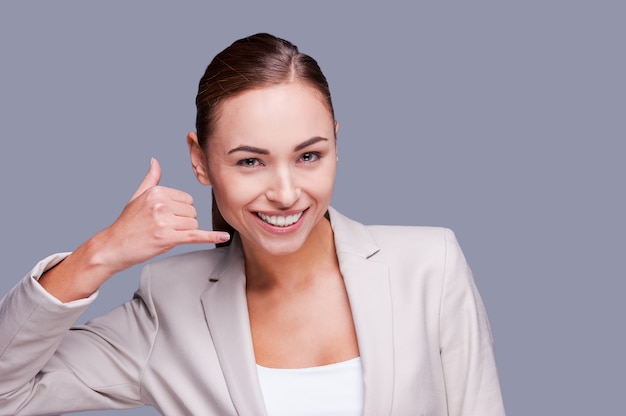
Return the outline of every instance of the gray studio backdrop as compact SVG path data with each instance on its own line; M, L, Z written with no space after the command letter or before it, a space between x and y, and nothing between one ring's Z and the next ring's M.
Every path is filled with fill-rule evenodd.
M288 38L319 61L330 82L339 123L339 173L333 205L344 213L365 223L436 225L454 228L472 268L491 320L508 415L589 415L620 414L626 381L625 339L624 146L626 118L625 7L619 2L548 1L439 3L397 2L367 6L360 2L260 3L212 2L155 4L147 1L69 2L0 2L0 228L2 272L0 290L3 294L41 258L53 252L71 250L115 219L146 171L153 155L163 163L163 184L193 193L203 227L210 227L210 190L195 183L188 160L184 134L194 128L194 100L197 81L212 56L237 38L263 30ZM108 310L131 297L138 279L138 266L109 281L83 320ZM90 412L85 415L156 415L151 408L119 412Z

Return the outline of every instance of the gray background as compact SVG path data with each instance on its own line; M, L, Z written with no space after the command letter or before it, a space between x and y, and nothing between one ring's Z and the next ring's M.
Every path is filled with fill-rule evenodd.
M114 220L143 176L153 155L163 166L163 184L190 191L196 199L202 225L209 228L209 189L196 184L189 165L184 135L194 128L194 98L198 79L212 56L237 38L263 30L287 38L318 60L330 82L340 128L339 173L333 206L364 223L439 225L454 228L470 263L490 315L508 415L586 415L621 414L625 387L624 272L624 150L626 105L625 8L620 1L465 2L457 4L401 2L374 5L346 2L247 4L180 3L165 5L147 1L69 2L0 2L0 97L1 293L6 292L37 260L53 252L72 249ZM84 318L99 314L128 299L137 284L138 266L110 280ZM155 411L145 408L121 414L152 415Z

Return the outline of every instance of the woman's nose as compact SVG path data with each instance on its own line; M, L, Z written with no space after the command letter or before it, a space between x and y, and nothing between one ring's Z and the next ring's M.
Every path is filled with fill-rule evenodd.
M266 197L271 201L277 204L281 208L288 208L294 205L299 198L301 194L300 188L297 184L293 174L289 168L281 168L276 170L270 179L270 183L267 188Z

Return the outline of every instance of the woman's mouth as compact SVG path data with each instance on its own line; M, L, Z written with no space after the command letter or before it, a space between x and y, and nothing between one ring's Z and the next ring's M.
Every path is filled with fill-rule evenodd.
M280 227L286 227L290 226L294 224L299 220L303 213L304 212L300 212L296 214L284 216L274 215L270 216L260 212L257 212L257 216L262 220L267 223L273 226Z

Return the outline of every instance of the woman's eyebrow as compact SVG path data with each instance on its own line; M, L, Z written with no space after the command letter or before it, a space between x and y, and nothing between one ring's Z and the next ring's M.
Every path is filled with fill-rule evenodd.
M269 150L247 145L242 145L228 151L229 155L236 152L240 151L266 155L270 153ZM309 139L299 144L294 147L294 152L299 151L309 146L321 141L328 141L328 139L323 137L316 136Z
M309 139L295 146L294 151L299 151L307 147L320 141L328 141L328 139L323 137L316 136Z
M268 150L255 147L246 145L241 145L228 151L229 155L235 152L236 152L240 151L266 155L270 153L269 152Z

